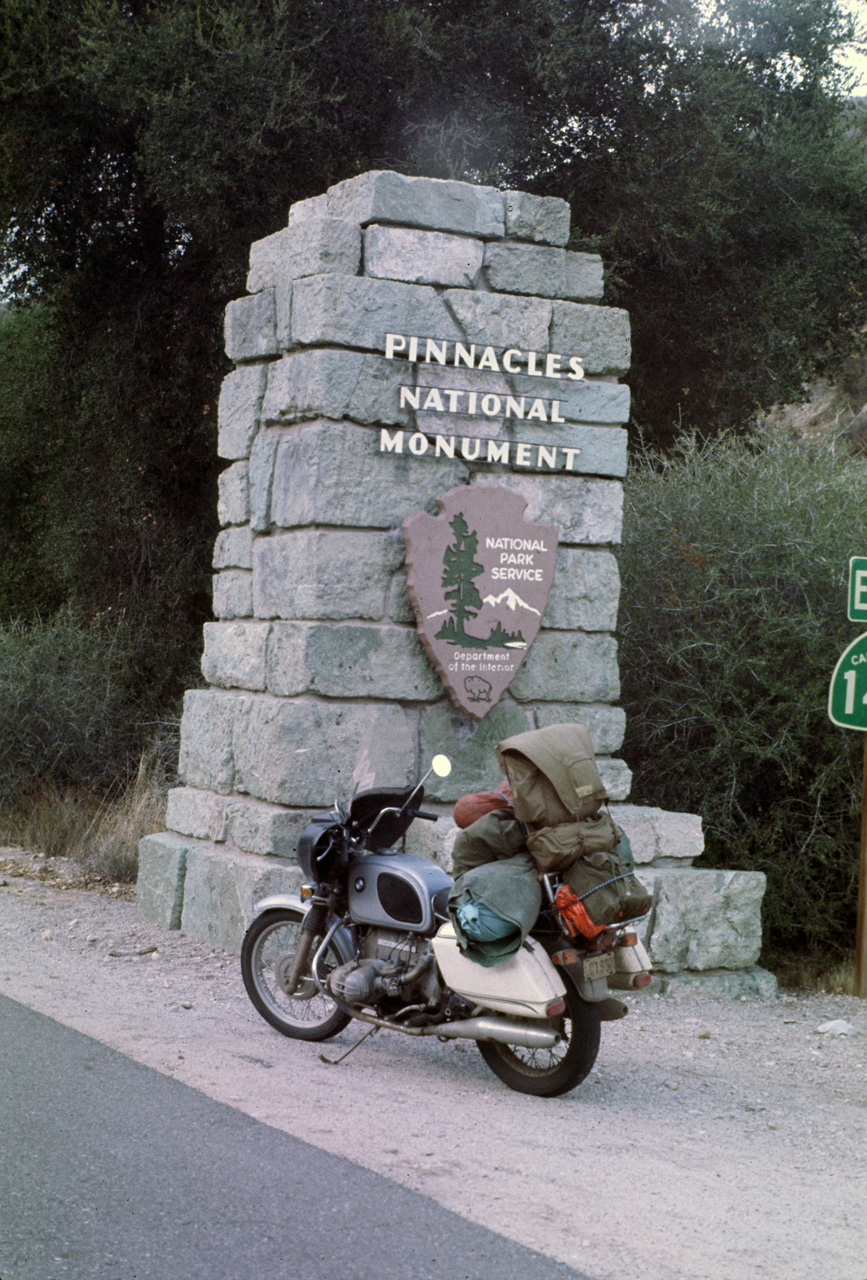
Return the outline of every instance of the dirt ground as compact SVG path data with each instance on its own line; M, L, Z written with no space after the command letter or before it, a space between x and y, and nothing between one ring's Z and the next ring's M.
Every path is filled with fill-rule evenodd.
M565 1098L544 1100L511 1093L488 1071L474 1045L377 1034L339 1067L321 1061L320 1051L334 1058L356 1041L361 1031L351 1026L324 1047L287 1040L262 1021L246 999L236 958L137 920L133 889L100 885L86 890L70 865L0 849L0 992L266 1123L422 1192L450 1209L602 1280L634 1276L674 1280L867 1280L867 1004L849 996L782 996L770 1001L722 1001L694 994L668 998L635 992L627 1019L604 1026L601 1052L590 1078ZM830 1021L846 1023L850 1034L818 1030Z

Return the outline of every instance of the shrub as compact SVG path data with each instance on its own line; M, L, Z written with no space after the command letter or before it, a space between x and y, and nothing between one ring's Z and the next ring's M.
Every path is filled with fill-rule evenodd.
M64 856L73 858L89 876L112 881L135 881L138 867L138 843L144 836L163 829L168 785L171 773L170 762L158 743L142 756L135 774L102 795L84 790L62 790L55 784L49 784L40 791L23 795L0 809L0 844L19 846L51 857Z
M8 803L28 792L67 787L103 789L130 774L155 733L154 714L139 691L138 659L146 640L126 619L82 621L65 609L47 621L17 622L0 628L0 803Z
M705 865L764 870L769 880L764 906L766 961L794 953L839 960L853 944L857 890L862 747L861 735L832 726L827 714L827 689L836 660L857 631L846 615L848 556L867 551L867 511L864 462L852 459L837 438L806 447L764 432L750 442L727 438L704 444L689 438L669 457L640 455L627 482L622 556L621 667L628 730L623 752L635 771L633 796L638 802L702 813L706 834Z

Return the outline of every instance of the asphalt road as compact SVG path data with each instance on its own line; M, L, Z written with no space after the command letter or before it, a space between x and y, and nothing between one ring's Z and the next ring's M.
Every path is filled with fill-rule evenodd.
M261 1123L16 1002L0 996L0 1280L325 1280L426 1280L437 1275L453 1280L587 1280L586 1276L454 1214L423 1195Z

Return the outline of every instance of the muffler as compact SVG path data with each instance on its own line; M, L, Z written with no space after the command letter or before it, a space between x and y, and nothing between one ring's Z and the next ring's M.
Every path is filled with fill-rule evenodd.
M491 1040L533 1049L553 1048L561 1037L548 1024L526 1020L510 1019L498 1017L476 1017L468 1019L437 1024L421 1029L421 1034L456 1039Z

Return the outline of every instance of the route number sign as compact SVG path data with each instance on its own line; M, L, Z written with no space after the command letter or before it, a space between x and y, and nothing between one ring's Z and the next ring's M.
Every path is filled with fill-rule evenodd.
M854 995L867 1000L867 633L852 642L841 655L831 678L828 701L828 713L832 722L841 727L864 731L858 893L856 920ZM848 617L850 621L867 621L867 557L851 557L849 563Z
M857 730L867 731L867 634L859 637L849 645L840 658L832 675L829 693L828 714L833 723L839 726Z
M853 621L867 621L867 557L850 557L849 565L848 620Z

